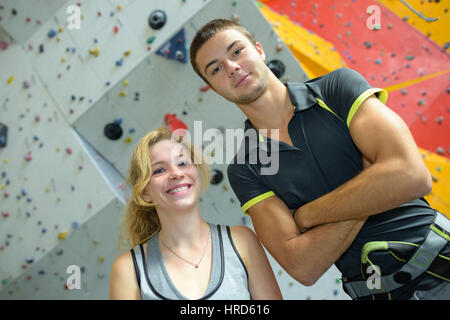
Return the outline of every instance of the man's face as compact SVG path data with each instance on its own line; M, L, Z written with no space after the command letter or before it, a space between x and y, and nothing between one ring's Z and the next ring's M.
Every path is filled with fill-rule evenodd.
M270 71L264 63L265 55L261 46L258 42L256 47L241 33L233 29L226 29L217 33L211 38L197 51L196 62L201 73L210 84L213 90L226 99L237 104L247 104L255 101L266 91L268 79L268 71Z

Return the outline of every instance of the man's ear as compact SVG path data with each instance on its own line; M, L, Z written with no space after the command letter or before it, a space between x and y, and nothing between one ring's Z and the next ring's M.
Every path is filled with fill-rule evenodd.
M213 91L217 93L216 89L208 83L209 88L213 90Z
M261 56L263 60L264 62L266 57L265 54L264 49L263 49L261 44L258 42L256 42L256 49L257 51Z

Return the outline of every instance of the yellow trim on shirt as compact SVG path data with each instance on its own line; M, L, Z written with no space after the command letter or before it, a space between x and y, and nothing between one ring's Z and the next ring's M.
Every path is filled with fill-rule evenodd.
M319 105L323 108L334 114L336 117L340 118L337 114L330 109L322 100L316 97L315 99L317 100Z
M246 202L242 207L243 212L247 215L249 215L247 212L249 208L256 204L257 203L267 198L275 195L276 194L272 191L270 191L265 193L264 193Z
M348 115L346 123L348 128L356 112L364 101L373 94L378 93L377 97L381 102L386 103L388 97L388 93L386 89L375 88L371 88L362 93L354 102L351 107L349 112Z

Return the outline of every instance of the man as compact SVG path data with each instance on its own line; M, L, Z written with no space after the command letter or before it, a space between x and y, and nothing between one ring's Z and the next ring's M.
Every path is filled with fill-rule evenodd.
M450 224L448 219L431 208L423 198L431 189L431 178L412 137L405 123L383 103L388 99L386 90L371 87L363 77L351 69L343 68L304 83L282 83L264 63L265 55L262 47L245 28L231 21L216 18L201 28L193 39L190 50L191 64L198 75L204 79L215 92L234 103L248 118L245 124L246 132L257 131L261 140L255 144L244 140L245 163L231 162L228 168L229 181L242 206L244 212L250 215L257 235L271 254L289 274L304 285L312 285L334 262L343 275L344 289L353 299L373 299L450 298ZM253 151L265 149L269 152L279 152L279 170L275 175L261 175L262 161L252 163L249 159ZM280 142L275 150L265 146L266 142Z

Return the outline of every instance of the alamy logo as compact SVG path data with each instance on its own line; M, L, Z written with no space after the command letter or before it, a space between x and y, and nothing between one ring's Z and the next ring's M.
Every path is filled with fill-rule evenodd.
M81 276L80 267L77 265L69 265L66 270L66 273L71 275L67 278L66 285L69 290L77 289L81 289Z
M78 31L81 27L81 11L79 6L75 5L71 5L66 9L66 13L70 15L67 19L67 28L70 30L77 29Z
M375 265L369 265L367 269L366 268L366 273L370 275L366 281L367 288L371 290L373 290L377 289L377 290L381 289L381 281L380 277L381 273L379 267Z
M197 147L204 145L204 141L209 142L205 147L203 151L205 158L200 157L199 150L194 150L194 163L198 164L204 161L209 165L214 164L228 164L232 163L241 164L255 164L259 163L261 165L260 172L261 175L274 175L278 173L279 167L279 129L271 129L270 132L266 129L262 129L258 133L254 130L232 129L227 129L222 133L217 129L211 128L203 131L202 121L194 121L193 137L191 137L191 131L183 129L177 129L172 132L172 138L176 141L183 141L188 145L192 144ZM241 146L236 148L236 142L242 141ZM271 139L265 138L270 134ZM179 151L174 149L175 153Z
M381 11L379 6L375 5L370 5L367 9L366 11L370 16L367 18L366 23L367 28L371 30L377 29L381 29Z

